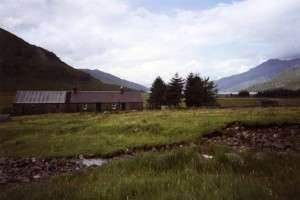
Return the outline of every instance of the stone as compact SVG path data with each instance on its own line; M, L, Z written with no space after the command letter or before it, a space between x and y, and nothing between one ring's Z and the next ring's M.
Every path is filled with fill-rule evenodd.
M237 154L233 153L225 153L225 155L231 162L235 162L241 165L244 165L245 163L244 158L243 158Z
M37 179L41 178L40 175L34 175L33 178L36 179Z
M83 155L79 155L79 159L83 160L84 159L85 159Z
M33 166L32 169L36 171L42 170L43 169L39 166Z
M251 135L247 132L246 131L242 132L242 134L243 138L248 139L250 136Z
M125 154L130 155L134 154L132 153L134 152L130 149L126 149L125 152Z
M284 149L284 146L278 143L272 143L271 146L275 148L280 150Z
M205 154L202 154L202 158L203 157L206 159L212 159L213 157L213 156Z
M153 147L152 150L153 152L157 152L158 151L157 148Z

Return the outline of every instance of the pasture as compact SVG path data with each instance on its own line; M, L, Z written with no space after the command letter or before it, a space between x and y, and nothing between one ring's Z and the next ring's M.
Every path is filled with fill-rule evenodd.
M4 141L1 145L2 149L1 156L8 156L21 157L25 156L40 157L67 157L76 156L80 154L93 154L103 156L127 148L146 145L150 145L169 144L182 141L191 141L199 139L202 134L219 129L234 121L239 121L251 125L277 123L287 123L300 124L300 108L296 107L287 107L259 108L244 108L210 109L174 110L133 112L114 114L104 114L84 113L66 114L38 115L13 117L13 122L0 124L0 140Z
M283 158L271 153L265 153L262 160L255 150L243 151L238 151L222 145L213 144L211 145L189 145L161 151L140 152L129 158L118 159L107 163L102 166L81 171L77 173L65 173L40 182L0 188L0 199L166 199L299 199L300 195L300 158L299 154L290 153ZM109 113L103 114L91 113L51 114L11 117L12 122L0 122L0 157L25 158L29 157L44 158L73 158L82 155L92 155L96 157L105 157L129 148L160 145L171 145L175 143L184 142L195 144L201 139L203 134L217 130L224 129L228 123L238 121L251 127L257 127L270 124L300 124L300 114L299 99L271 99L278 101L281 106L264 108L257 106L256 98L241 98L221 97L217 99L221 105L228 108L207 108L183 110L171 110L132 112L122 112L118 114ZM1 109L11 106L13 94L1 94ZM233 153L242 157L246 162L242 165L225 157L227 153ZM212 155L212 159L203 159L202 154Z
M134 157L115 160L100 167L90 169L74 174L63 174L41 182L1 189L0 199L251 199L255 198L264 199L296 199L300 196L299 180L300 158L298 154L291 154L283 158L267 153L263 160L257 158L255 151L240 152L220 145L204 146L199 146L187 146L159 152L138 152ZM162 144L170 144L181 141L195 142L202 138L202 134L225 127L229 122L238 121L251 126L257 126L274 123L281 124L300 124L300 107L276 107L266 108L256 107L254 108L238 108L175 110L131 112L116 114L101 114L87 113L40 115L12 117L13 122L0 123L1 157L36 157L43 158L74 157L81 155L105 156L117 151L133 147ZM241 165L226 158L225 154L229 152L235 153L245 158L245 165ZM202 154L213 155L212 159L207 160L202 158Z

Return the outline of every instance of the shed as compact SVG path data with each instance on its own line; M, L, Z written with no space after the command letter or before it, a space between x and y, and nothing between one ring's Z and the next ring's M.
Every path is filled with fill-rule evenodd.
M18 115L29 114L55 113L64 111L66 101L67 93L66 91L17 91L13 102L14 114Z

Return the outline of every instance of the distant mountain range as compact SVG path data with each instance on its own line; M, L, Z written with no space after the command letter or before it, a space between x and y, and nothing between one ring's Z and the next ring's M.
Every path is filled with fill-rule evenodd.
M12 34L5 30L0 28L0 92L14 92L17 90L71 90L75 87L81 90L119 90L120 86L119 82L108 84L101 81L95 78L88 73L75 69L62 61L53 53L47 50L28 43L22 39Z
M102 71L98 70L84 69L80 69L80 70L89 74L95 78L105 83L112 84L117 84L124 87L130 88L136 90L140 90L147 91L150 89L142 85L132 82L125 80L108 73L106 73Z
M239 74L228 77L222 78L214 82L218 85L218 87L219 91L224 92L237 92L243 89L247 89L251 87L252 86L270 81L272 79L282 72L295 66L300 65L300 58L296 58L298 59L287 60L271 59L244 73ZM273 89L271 88L266 88L269 89Z
M300 89L300 65L298 65L298 66L290 68L282 72L273 78L271 80L264 83L259 84L252 86L247 89L250 91L262 91L270 89L274 89L278 88L285 89L297 90Z

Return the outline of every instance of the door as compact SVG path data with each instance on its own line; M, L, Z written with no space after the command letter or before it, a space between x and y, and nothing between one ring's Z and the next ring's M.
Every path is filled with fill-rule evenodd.
M122 110L126 110L126 103L122 103Z
M96 112L101 112L101 103L97 103L96 106Z

